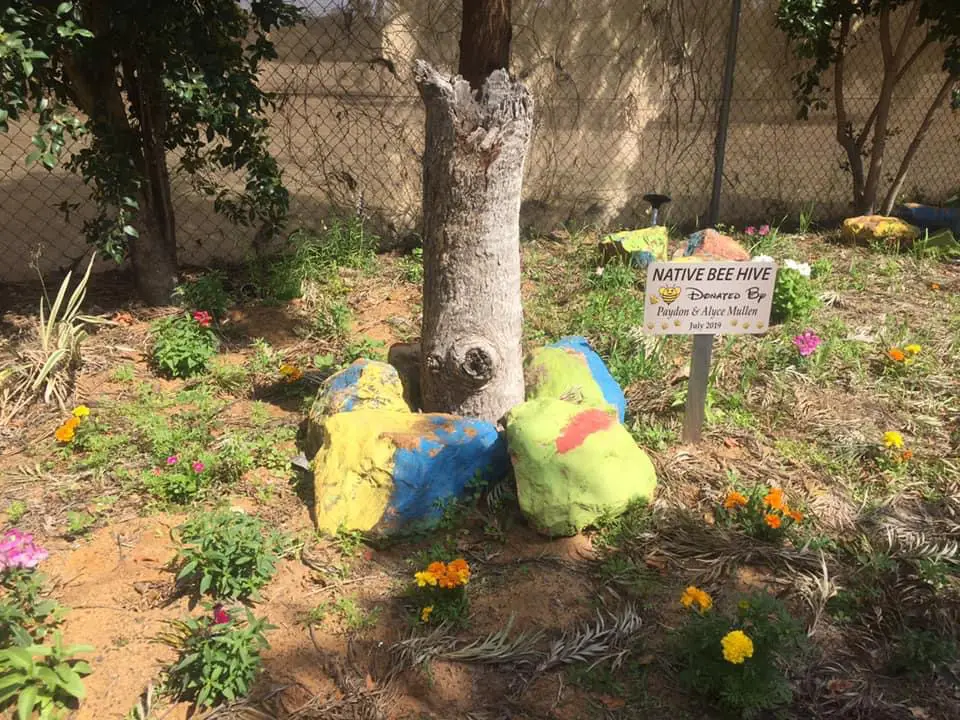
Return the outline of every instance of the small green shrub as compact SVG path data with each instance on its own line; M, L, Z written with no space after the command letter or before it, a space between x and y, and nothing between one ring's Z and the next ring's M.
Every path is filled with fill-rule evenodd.
M92 529L97 519L89 513L82 511L67 511L66 515L67 523L67 535L70 537L78 537L86 534Z
M205 316L195 313L199 318L189 314L166 318L156 321L151 328L153 339L151 358L154 367L164 375L177 378L188 378L206 371L210 359L216 354L219 347L219 341Z
M43 639L50 630L61 622L63 615L63 609L56 601L45 596L44 583L45 577L34 569L14 568L0 572L0 636L0 647L15 644L19 646L28 646Z
M175 290L175 295L182 306L188 309L203 309L208 311L218 320L223 319L232 301L225 285L226 276L222 270L212 270L198 277L180 285Z
M688 588L681 599L682 604L691 609L691 616L674 638L674 652L682 685L732 717L748 718L769 717L768 711L791 701L792 691L784 672L784 666L801 648L803 628L779 601L763 592L741 599L734 617L716 611L709 596L696 588Z
M466 589L472 574L468 563L462 558L457 558L448 563L433 561L422 570L414 573L414 583L411 590L416 603L419 623L439 625L445 623L454 628L463 626L467 623L469 614L469 600Z
M889 663L889 671L894 675L905 675L914 679L918 679L930 674L943 666L947 666L956 661L960 653L956 640L937 632L905 628L896 639Z
M415 284L421 284L423 281L423 275L424 271L423 264L423 251L422 247L417 247L412 250L409 257L404 257L401 263L405 280L410 283Z
M789 267L780 267L777 274L772 304L771 321L781 323L793 320L802 320L808 317L818 305L818 298L813 284L809 277L797 270Z
M15 526L24 516L27 512L27 506L23 501L15 500L10 502L6 510L7 522Z
M0 650L0 709L16 705L18 720L28 720L33 717L46 720L62 717L64 711L86 696L82 677L92 672L88 663L75 657L78 653L91 653L95 648L83 645L63 646L59 633L55 633L52 645L29 645L25 647L12 647Z
M199 594L210 593L213 597L242 600L255 595L273 576L283 539L276 533L268 531L260 520L247 514L225 510L200 514L178 528L182 546L175 562L180 568L176 582L194 586Z
M159 636L160 641L176 649L180 653L177 661L168 671L168 688L180 700L193 701L197 707L211 707L240 699L247 695L262 665L260 652L270 646L264 633L275 628L263 618L257 618L244 607L245 620L237 620L218 605L210 616L174 622L172 631Z

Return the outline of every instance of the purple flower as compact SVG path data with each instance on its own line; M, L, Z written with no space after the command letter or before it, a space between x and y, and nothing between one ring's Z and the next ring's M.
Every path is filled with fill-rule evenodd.
M753 226L749 226L744 229L745 234L752 237L756 234L756 228Z
M766 236L770 234L771 228L767 223L759 227L758 234L761 236Z
M229 623L231 619L229 613L225 610L221 604L216 604L213 609L213 621L216 625Z
M202 473L205 468L204 463L198 460L193 462L191 467L195 473Z
M177 455L172 455L167 457L166 462L167 466L173 465L177 463L179 459Z
M33 568L48 557L48 551L35 545L31 534L23 533L16 529L11 529L0 538L0 571L8 569L21 568Z
M806 330L801 334L796 336L792 341L798 349L799 354L803 357L807 357L813 354L822 342L820 337L810 330Z

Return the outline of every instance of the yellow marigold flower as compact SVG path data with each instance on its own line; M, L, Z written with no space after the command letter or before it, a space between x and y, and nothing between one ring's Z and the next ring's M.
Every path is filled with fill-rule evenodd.
M883 443L886 448L891 448L901 449L904 445L904 441L902 435L896 431L886 431L883 436Z
M419 587L432 586L436 586L438 582L438 578L432 573L428 571L416 572L414 576L418 586Z
M905 352L910 355L915 355L919 354L922 350L922 346L918 344L909 344L904 347Z
M730 510L740 507L746 506L748 501L746 497L741 492L732 491L727 494L722 505L725 509Z
M775 510L783 510L785 503L783 490L779 488L771 488L767 495L763 499L764 504Z
M681 604L686 608L690 608L697 604L698 609L701 614L705 612L711 608L713 603L709 594L702 590L694 586L689 586L684 592L680 599Z
M282 364L279 369L279 373L285 378L288 383L294 382L302 378L303 372L298 367L288 364Z
M764 516L764 521L766 525L773 529L778 529L782 526L782 521L781 517L775 514L770 513Z
M73 410L72 415L77 418L81 418L89 416L91 410L85 405L79 405Z
M733 664L743 664L745 660L753 656L754 652L754 646L752 640L743 632L739 630L728 632L721 640L722 650L724 659Z
M425 606L421 611L420 618L422 623L428 623L431 615L433 611L433 606Z
M906 357L905 353L899 348L890 348L887 352L888 357L895 362L903 362Z

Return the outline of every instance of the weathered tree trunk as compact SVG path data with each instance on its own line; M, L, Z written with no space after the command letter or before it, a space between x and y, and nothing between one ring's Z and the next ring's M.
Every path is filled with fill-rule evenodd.
M461 31L459 42L459 61L458 72L476 91L481 88L485 79L497 69L509 69L510 50L512 37L511 12L511 0L463 0Z
M520 287L519 212L524 164L532 132L533 100L523 85L511 80L506 70L498 70L488 77L477 96L460 76L450 79L420 60L415 65L415 78L426 109L426 133L423 163L424 283L421 382L423 410L453 412L496 422L524 398L521 343L522 315Z

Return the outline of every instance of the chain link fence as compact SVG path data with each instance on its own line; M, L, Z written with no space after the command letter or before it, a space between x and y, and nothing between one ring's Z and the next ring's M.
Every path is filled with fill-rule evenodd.
M714 142L730 11L729 3L712 0L514 0L513 72L529 86L536 100L536 128L526 173L521 223L529 231L549 231L564 221L613 229L647 224L643 193L655 191L673 195L664 222L694 227L709 207ZM418 57L450 70L456 67L460 0L296 0L307 16L304 24L275 34L280 58L264 67L263 82L279 101L272 117L272 142L291 194L290 227L320 227L328 217L360 212L387 242L415 236L419 221L423 109L412 78L412 61ZM820 113L808 121L797 121L792 78L801 66L773 22L777 0L743 0L730 126L726 152L721 220L730 224L794 221L801 209L826 222L846 213L852 191L830 113ZM88 249L79 230L90 204L82 181L64 171L24 167L33 128L24 123L0 138L0 283L30 280L37 271L50 274L76 264ZM237 228L215 215L211 204L185 182L173 181L181 260L185 266L238 262L251 255L257 229ZM944 200L960 186L960 115L941 111L912 167L905 191L913 199ZM886 163L895 169L942 78L938 49L932 47L899 86ZM863 122L874 105L881 64L867 24L849 63L848 104L853 122Z

